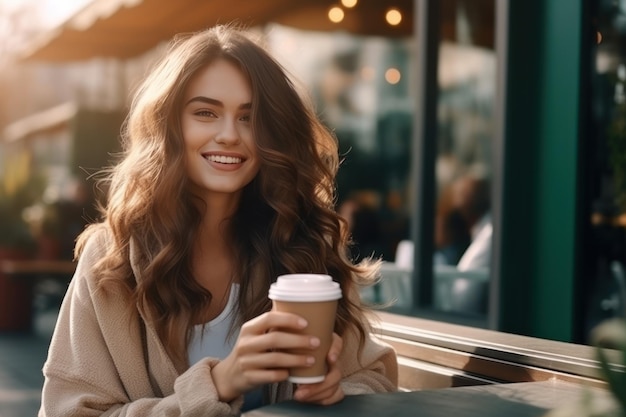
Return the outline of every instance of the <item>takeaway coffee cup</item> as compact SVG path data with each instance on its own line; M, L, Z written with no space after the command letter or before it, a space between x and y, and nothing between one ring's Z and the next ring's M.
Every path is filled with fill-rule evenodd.
M299 315L308 321L308 326L297 333L317 336L321 343L315 350L289 350L293 353L311 355L315 356L315 365L308 367L290 369L289 382L302 384L319 382L323 381L327 373L326 358L332 342L332 335L334 328L338 301L342 296L341 289L338 283L333 281L329 275L319 274L289 274L279 276L276 282L271 285L269 292L269 297L273 302L273 310L292 313Z

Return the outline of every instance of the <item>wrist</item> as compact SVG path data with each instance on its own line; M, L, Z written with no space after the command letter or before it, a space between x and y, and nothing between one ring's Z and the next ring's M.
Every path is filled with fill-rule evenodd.
M224 372L227 370L223 360L211 368L211 375L218 397L219 401L229 403L239 397L242 394L236 390L230 383L232 379Z

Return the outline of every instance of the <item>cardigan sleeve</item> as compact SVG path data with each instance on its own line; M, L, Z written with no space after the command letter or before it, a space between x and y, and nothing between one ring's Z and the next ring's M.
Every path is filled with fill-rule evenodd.
M372 320L378 320L373 310L369 310L364 318L363 326L366 332L364 342L361 350L359 350L359 337L355 326L349 327L343 335L343 349L338 359L342 372L341 387L346 395L351 395L398 391L398 366L396 353L394 349L372 332ZM360 302L360 295L357 290L348 295L356 302Z
M102 239L92 236L80 260L61 307L50 345L47 359L43 369L44 381L39 417L137 416L156 415L200 417L238 415L243 400L242 396L231 403L220 402L211 375L211 367L217 363L216 359L205 358L180 375L170 366L163 364L153 365L164 369L149 369L145 356L138 322L117 295L105 294L96 288L91 266L104 251Z
M344 334L344 347L339 359L343 377L340 385L346 395L350 395L383 392L392 392L398 390L398 367L396 353L392 347L380 340L373 333L368 333L360 356L357 352L358 340L354 330Z

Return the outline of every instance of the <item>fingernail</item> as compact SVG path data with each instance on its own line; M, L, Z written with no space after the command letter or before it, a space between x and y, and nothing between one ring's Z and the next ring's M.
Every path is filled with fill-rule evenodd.
M298 321L298 325L303 328L307 326L308 324L308 322L304 319L299 319Z
M334 363L335 362L336 362L338 358L337 355L338 354L332 353L329 356L329 360Z
M306 360L307 364L310 365L314 364L315 362L315 357L311 356L308 356Z
M310 340L310 344L312 347L316 347L320 345L320 341L319 338L315 337L312 337Z

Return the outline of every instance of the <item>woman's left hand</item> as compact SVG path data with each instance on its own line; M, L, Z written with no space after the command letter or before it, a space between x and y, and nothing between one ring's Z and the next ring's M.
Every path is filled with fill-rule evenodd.
M333 332L333 341L328 353L327 360L329 370L323 382L312 384L299 384L294 394L294 399L301 402L312 403L322 405L328 405L336 403L340 401L344 398L344 393L340 385L341 377L341 371L337 362L343 347L343 341L341 337Z

